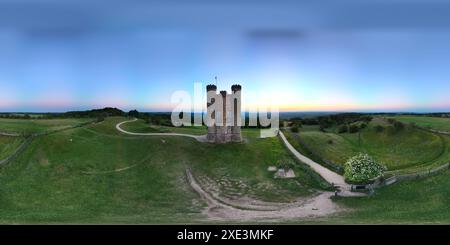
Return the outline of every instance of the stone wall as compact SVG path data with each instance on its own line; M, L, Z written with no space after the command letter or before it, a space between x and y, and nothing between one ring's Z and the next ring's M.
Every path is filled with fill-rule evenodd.
M212 119L211 125L208 126L207 142L220 144L232 142L242 142L241 127L241 85L232 85L232 94L229 94L225 91L221 91L218 94L216 85L207 85L207 108L208 118Z

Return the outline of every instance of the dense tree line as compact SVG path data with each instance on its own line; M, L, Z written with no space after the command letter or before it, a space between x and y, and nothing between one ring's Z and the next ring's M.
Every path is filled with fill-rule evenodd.
M158 112L153 113L149 112L141 113L135 110L128 112L128 116L137 118L142 119L148 124L166 126L173 126L172 122L171 121L171 114L169 113L156 113Z
M23 113L25 114L19 113L2 113L1 115L0 113L0 118L17 119L36 119L43 118L43 115L34 115L32 116L28 113Z
M114 116L125 116L126 114L122 110L115 108L108 107L101 109L97 109L82 111L71 111L63 113L34 113L36 114L30 113L4 113L0 114L0 118L19 119L51 119L74 118L96 118L100 121L107 117Z
M96 118L97 122L103 121L106 117L117 116L124 116L127 114L118 108L106 107L105 108L82 111L71 111L63 113L49 113L43 114L43 118L48 119L69 118Z
M298 128L300 128L304 125L318 125L321 131L325 131L325 129L333 127L337 127L339 133L349 132L353 133L358 132L360 128L365 128L370 121L372 120L372 116L367 114L357 113L341 113L337 114L315 117L316 118L293 118L288 121L286 121L291 128L294 132L298 132ZM354 123L361 122L359 126Z
M125 116L126 114L121 110L117 108L107 107L106 108L100 109L96 109L84 111L70 111L62 114L63 117L80 118L96 118L101 117L106 118L104 117L119 116Z
M431 117L435 117L450 118L450 113L448 112L437 112L433 113L373 113L372 115L384 116L388 117L401 116L418 116Z

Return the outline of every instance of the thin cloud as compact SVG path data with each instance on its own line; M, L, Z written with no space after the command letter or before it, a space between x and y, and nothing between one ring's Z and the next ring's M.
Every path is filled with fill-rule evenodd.
M299 39L306 37L306 33L298 30L292 29L261 29L257 30L251 30L246 33L247 36L252 39L262 40L263 39L282 39L286 40L286 39L290 40Z

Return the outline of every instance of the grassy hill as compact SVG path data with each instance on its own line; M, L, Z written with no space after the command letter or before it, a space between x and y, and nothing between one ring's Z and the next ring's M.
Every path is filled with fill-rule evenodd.
M185 168L190 167L196 176L217 180L217 185L222 195L248 195L270 201L290 201L300 197L308 196L327 187L321 178L305 166L298 164L294 169L298 178L286 180L273 179L273 173L267 172L267 166L275 164L279 159L296 162L286 150L278 138L258 139L258 130L245 130L244 135L249 141L245 144L214 145L201 143L189 138L177 137L159 137L131 136L120 133L115 128L115 124L127 118L114 117L98 124L72 129L37 137L15 160L0 168L0 223L183 223L198 222L203 220L202 212L204 204L187 183L185 177Z
M316 222L337 223L343 223L382 224L450 224L450 212L448 208L450 205L450 172L446 171L438 175L419 180L404 182L378 189L373 196L361 198L337 198L337 202L344 205L352 210L329 219Z
M438 130L450 132L450 118L429 117L423 116L394 116L396 117L391 117L399 121L406 123L414 123L419 126L430 128Z
M198 135L203 135L207 133L207 128L204 126L200 127L192 126L176 127L172 127L157 125L151 125L151 126L141 119L140 119L135 122L127 123L122 125L121 128L127 131L141 133L180 133Z
M410 168L432 166L444 163L450 159L449 142L449 137L436 134L412 127L405 127L403 130L395 131L388 127L387 123L383 120L375 118L361 133L336 133L336 129L331 129L326 132L319 131L319 127L307 126L305 129L301 128L298 134L291 133L290 141L296 141L296 146L303 145L321 158L335 163L341 165L359 152L364 152L369 154L387 166L389 170L407 170ZM378 132L375 128L378 124L386 128L382 132ZM301 151L305 152L305 149L298 147Z
M117 132L115 124L128 119L123 117L112 117L103 122L37 137L16 159L0 168L0 223L193 223L206 222L202 212L205 204L186 182L185 169L189 167L198 179L208 179L223 197L250 196L263 200L289 202L301 197L306 197L323 190L328 190L328 185L316 174L302 164L296 162L285 148L279 138L260 139L258 130L242 129L247 143L219 145L201 143L190 138L178 137L132 136ZM450 223L450 192L450 171L421 180L408 181L378 189L373 196L353 198L338 198L334 200L347 211L332 216L316 219L303 219L288 221L297 223ZM439 161L448 161L450 157L448 146L450 142L448 137L443 137L418 129L409 128L395 134L385 131L380 134L374 131L375 126L385 122L375 119L361 134L361 145L357 134L338 134L334 132L320 132L316 126L305 126L300 129L300 137L306 136L309 144L322 150L321 154L342 159L360 150L370 150L375 157L385 159L397 159L389 154L404 151L404 158L413 159L415 154L418 160L412 165L405 164L406 169L420 168L419 160L425 161L427 166L435 164L438 160L427 160L435 157L439 144L444 142L446 146ZM132 131L144 132L163 131L204 134L205 128L181 128L161 127L151 128L140 120L135 122L124 124L123 128ZM280 160L297 164L294 168L297 178L286 180L274 179L273 174L267 171L267 166L274 165ZM4 155L8 155L7 147L20 143L20 137L0 136L0 145ZM33 120L23 120L19 128L34 128L34 125L25 126L27 121L33 125ZM413 144L419 145L413 150L403 149ZM292 140L296 135L290 134Z

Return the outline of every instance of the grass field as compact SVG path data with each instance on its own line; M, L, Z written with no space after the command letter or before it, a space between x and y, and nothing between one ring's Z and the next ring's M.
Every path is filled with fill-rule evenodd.
M224 196L249 196L268 201L291 201L297 198L309 196L320 190L330 190L319 176L298 162L294 168L297 178L288 180L273 179L273 174L267 171L267 167L274 164L279 160L295 162L278 138L259 139L259 130L242 129L247 143L220 145L199 143L193 139L181 137L130 136L117 131L114 126L127 118L115 117L100 123L37 137L16 159L0 168L0 223L16 224L21 223L197 223L206 222L202 214L205 204L187 183L185 175L186 168L191 168L196 177L211 179ZM334 198L336 202L347 211L323 218L291 220L287 223L361 223L365 224L404 223L450 223L450 171L421 180L408 181L377 189L373 196L352 198ZM308 126L301 129L300 135L308 133L324 141L315 141L316 145L325 144L331 138L334 148L326 149L329 155L360 150L356 135L318 132L317 128ZM378 135L371 131L372 124L362 135L362 147L374 147L380 144L387 144L374 152L382 153L395 146L406 147L401 140L391 139L389 135ZM410 140L419 139L427 146L437 140L424 131L405 131L414 134L413 138L400 134L396 136ZM0 149L20 143L20 137L0 136ZM142 120L122 125L124 129L147 132L147 127ZM204 129L187 127L167 130L182 130L186 133L204 134ZM449 138L443 138L447 147L442 160L449 160ZM340 147L336 143L346 143L350 149Z
M233 195L249 195L271 201L289 201L329 187L321 178L309 169L299 164L294 168L298 178L286 180L274 179L272 173L267 172L267 166L275 164L278 160L295 161L286 150L278 138L258 139L258 131L245 130L244 134L249 142L245 144L216 145L201 143L189 138L177 137L141 137L125 135L115 129L116 124L126 118L108 118L105 122L81 128L71 129L35 138L28 148L14 160L0 169L0 223L188 223L201 221L204 204L187 183L185 177L185 168L190 167L196 176L206 176L212 179L227 181L227 185L218 185L222 193ZM237 187L229 190L229 185Z
M19 137L7 136L0 135L0 161L6 158L14 152L20 145L24 140L24 138L23 137Z
M407 123L414 123L419 126L424 127L430 128L438 130L450 132L450 118L427 117L424 116L394 116L396 117L391 117L399 121Z
M62 129L74 126L91 121L91 119L25 119L27 120L21 119L5 119L1 118L0 121L0 131L3 132L19 133L23 134L38 133L51 130L55 130Z
M340 198L335 201L344 205L353 211L345 213L329 219L320 222L335 223L390 224L450 224L450 211L448 208L450 205L450 171L435 176L413 181L408 181L385 187L377 190L373 196L360 198Z
M338 134L332 129L327 132L320 132L317 127L308 126L306 129L301 129L298 135L291 133L291 142L301 140L305 146L321 158L335 163L341 165L359 152L363 152L367 153L383 164L387 166L390 171L401 170L407 171L411 168L416 169L419 167L433 166L444 163L450 159L449 146L449 136L442 136L422 130L411 127L407 127L397 132L390 132L388 129L382 132L378 132L373 128L377 125L387 126L385 122L379 119L374 119L367 128L362 130L360 135L357 133L346 133ZM305 149L300 148L300 142L293 142L301 151L305 152Z
M448 208L450 204L450 171L444 171L443 173L423 179L403 182L377 189L374 195L366 197L344 198L338 198L334 200L349 210L333 217L312 220L305 223L362 224L450 224L450 212ZM321 154L337 162L344 160L349 156L360 150L364 152L367 148L380 159L386 158L380 153L386 153L387 159L396 159L390 157L390 152L401 152L405 147L403 156L407 159L417 160L414 165L403 165L408 167L395 172L401 173L419 171L438 166L450 160L450 137L436 135L420 130L408 130L396 135L390 135L385 133L378 135L369 128L362 133L362 147L358 147L358 134L337 134L333 132L325 133L319 131L317 126L304 126L300 131L300 135ZM445 146L439 157L435 158L441 148L438 143L438 136ZM414 146L428 146L429 150L425 153L423 149L419 149ZM446 126L434 124L433 128L443 130ZM378 124L385 124L377 118L371 126ZM301 148L293 137L289 140L297 144L297 148ZM440 118L432 118L432 121L441 121ZM331 139L333 144L326 143ZM426 161L424 165L419 162ZM403 120L399 121L408 122Z
M144 120L140 119L135 122L127 123L122 125L121 128L127 131L133 132L144 133L180 133L198 135L202 135L207 133L207 129L205 126L199 127L191 126L193 127L172 127L152 125L147 124Z

